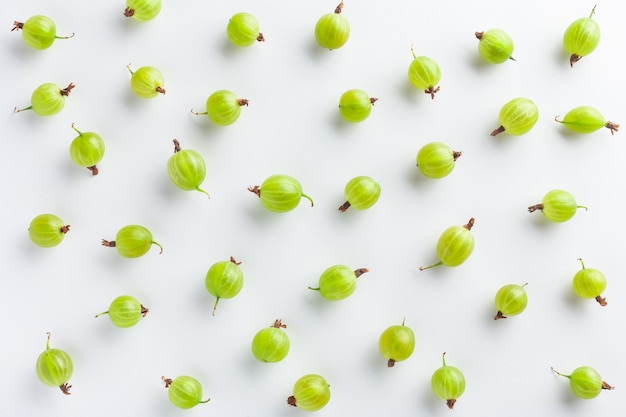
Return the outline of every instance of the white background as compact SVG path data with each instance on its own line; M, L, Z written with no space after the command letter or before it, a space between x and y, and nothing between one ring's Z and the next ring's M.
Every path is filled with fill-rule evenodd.
M581 104L596 106L613 123L626 123L623 53L626 8L618 1L598 3L595 18L603 31L599 49L570 68L562 43L563 30L574 20L588 15L594 4L580 1L345 1L344 14L353 28L347 45L331 52L316 45L312 29L320 16L335 9L336 1L166 1L158 18L145 24L123 17L123 1L3 1L0 20L6 29L0 37L3 235L0 253L1 416L293 416L307 414L284 403L298 377L310 372L322 374L331 385L332 399L317 416L374 415L451 415L446 406L430 392L430 377L447 351L447 363L463 370L468 387L453 411L457 416L620 415L625 414L626 365L623 352L626 291L623 254L624 133L569 134L552 119ZM270 214L247 189L275 173L292 174L315 201L285 214ZM459 267L419 271L418 267L436 262L435 243L446 228L475 216L476 251ZM165 172L174 139L205 156L208 172L203 186L212 196L176 189ZM46 332L52 332L51 346L66 350L74 360L73 393L69 398L39 382L34 371L37 355L45 348ZM327 267L338 263L369 268L350 299L329 303L307 289ZM237 298L221 300L215 316L210 316L214 299L203 287L209 265L232 256L241 261L246 283ZM536 126L527 135L491 137L501 105L519 95L533 99L541 112ZM125 259L99 243L101 239L113 239L119 227L135 223L148 227L165 250L160 256L156 247L140 259ZM415 154L424 143L440 140L463 153L450 177L428 181L415 167ZM249 350L254 333L282 318L293 347L284 362L259 364ZM227 88L251 102L234 125L219 128L189 110L202 110L209 93ZM385 328L404 319L417 335L414 355L389 370L378 350L378 337ZM526 211L552 188L568 189L589 210L560 225ZM74 122L79 130L99 132L107 144L98 177L72 163L68 151ZM43 51L31 50L10 27L36 13L50 16L61 34L77 34ZM551 373L550 366L566 373L581 365L593 366L616 389L588 402L572 396L566 380ZM358 175L370 175L383 186L380 201L369 211L338 213L347 180ZM479 60L474 32L503 27L515 39L514 61L488 66ZM28 106L31 92L41 83L76 84L61 113L50 118L12 109ZM160 377L186 374L199 379L210 402L185 411L170 405ZM442 68L441 90L434 100L411 86L406 76L413 43L417 54L431 56ZM60 246L44 250L31 243L26 230L34 215L55 212L72 228ZM607 307L574 296L570 280L580 268L579 257L608 276ZM93 318L121 294L132 294L151 310L146 318L131 329L116 329L106 317ZM230 15L245 10L257 16L267 42L246 48L231 47L224 31ZM503 284L528 282L529 306L522 315L494 322L493 296ZM128 65L153 65L163 72L167 94L148 101L132 95ZM369 119L359 124L343 123L336 108L340 94L359 87L378 99Z

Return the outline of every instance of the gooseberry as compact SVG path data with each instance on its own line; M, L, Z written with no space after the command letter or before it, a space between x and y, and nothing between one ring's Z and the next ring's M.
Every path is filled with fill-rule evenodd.
M436 85L440 82L441 76L441 71L439 66L435 60L426 56L416 56L412 46L411 51L414 59L411 63L408 70L408 77L412 85L419 89L423 90L425 94L430 94L432 99L434 99L436 93L440 91L440 86Z
M379 99L375 98L370 98L368 94L362 90L358 89L352 89L343 93L340 98L339 105L340 114L346 121L355 123L363 121L369 117L373 104Z
M585 268L584 261L580 258L578 259L581 263L582 267L574 276L572 284L575 292L580 298L594 298L602 307L607 305L606 299L600 295L605 291L607 283L605 275L599 270L592 268Z
M499 120L500 126L491 133L491 137L506 131L509 135L522 135L530 131L537 121L539 113L536 104L530 99L522 97L518 97L511 100L502 107L499 114Z
M145 307L134 297L127 295L123 295L117 297L111 302L107 311L100 313L95 316L96 318L106 314L114 325L121 328L128 328L133 326L138 323L141 318L146 316L149 310L149 309Z
M128 225L123 227L117 232L116 239L112 241L109 241L102 239L102 245L108 247L115 247L120 255L127 258L136 258L142 256L148 252L152 245L157 245L160 249L159 253L163 253L163 247L158 243L153 240L152 233L146 227L139 225Z
M419 149L416 159L416 163L419 170L428 178L439 179L444 177L451 173L455 166L455 162L463 153L459 151L453 151L447 144L440 142L430 142Z
M248 187L249 191L257 195L260 199L262 205L267 209L273 212L281 213L290 211L297 207L302 197L308 199L311 203L311 208L314 205L313 200L307 195L302 192L302 188L299 182L293 177L283 174L276 174L267 178L260 186Z
M358 176L351 179L346 185L344 189L344 193L346 200L339 208L339 212L345 212L348 208L352 207L357 210L364 210L369 208L377 202L380 196L381 188L377 182L368 176Z
M603 380L596 370L588 366L581 366L573 370L572 373L568 375L561 373L552 368L550 369L556 374L569 379L572 392L578 397L582 399L592 399L598 396L602 390L613 390L614 388Z
M401 325L393 325L384 330L380 336L379 341L379 349L381 353L387 360L387 367L393 367L396 362L408 359L413 353L415 346L415 336L413 330L405 325L404 319Z
M574 63L580 60L583 56L587 56L595 50L599 43L601 34L599 26L596 21L592 19L596 6L594 6L589 16L577 19L569 25L565 31L563 38L563 43L565 50L570 54L570 65L572 68Z
M48 331L47 336L46 349L39 355L36 364L36 373L40 381L46 385L55 387L59 387L64 394L69 395L71 386L68 382L72 375L73 371L73 363L69 355L63 350L56 348L50 348L49 344L51 335Z
M330 386L324 378L317 374L308 374L299 378L294 385L293 390L293 395L289 396L286 402L291 406L297 407L305 411L317 411L324 407L330 400Z
M355 291L357 283L357 278L369 271L367 268L361 268L354 270L344 265L339 264L327 268L321 275L319 279L318 287L307 287L311 290L319 291L320 295L327 300L335 301L345 299Z
M130 84L132 89L139 97L146 98L151 98L155 97L159 94L165 94L166 92L163 87L164 83L164 78L159 70L150 66L143 66L134 71L130 67L129 63L127 67L131 75Z
M472 253L475 244L474 237L470 232L474 224L474 218L470 218L467 224L460 226L456 225L448 228L441 234L437 244L436 251L440 261L427 267L421 267L418 269L423 270L442 265L453 267L462 264Z
M59 217L53 214L41 214L33 218L28 229L29 236L32 242L41 247L47 248L56 246L62 242L66 233L68 233L70 229L70 225L66 225Z
M78 136L74 138L70 145L70 155L72 160L79 166L85 167L91 171L93 176L98 175L99 171L96 164L100 162L103 157L105 149L105 145L103 139L96 132L80 132L73 123L71 127L78 133Z
M260 26L258 21L251 13L241 12L232 16L229 21L227 27L227 37L236 45L242 47L250 46L256 42L262 42L265 40L263 34L259 31Z
M195 112L192 108L191 112L196 115L207 115L212 122L220 126L226 126L235 122L240 116L242 106L248 106L248 100L239 98L233 92L226 90L218 90L210 95L206 102L206 112Z
M333 13L328 13L322 16L317 22L315 28L315 37L319 45L330 50L336 49L342 47L347 41L350 34L350 26L348 20L341 14L343 9L344 4L342 0Z
M27 110L32 110L37 114L43 116L50 116L59 113L64 107L66 98L75 86L72 82L66 88L62 89L56 84L52 83L44 83L37 87L31 95L31 105L21 109L14 108L14 112L19 112Z
M124 11L124 16L133 18L139 21L148 21L154 19L159 13L161 9L162 5L162 0L126 0L126 8Z
M12 29L17 31L22 30L22 36L25 43L32 48L41 50L46 49L52 45L55 39L68 39L73 37L74 33L68 36L58 36L56 32L56 26L53 20L46 16L40 15L33 15L24 22L15 21Z
M202 386L196 378L184 375L173 379L162 376L162 380L165 384L165 388L168 389L168 397L171 403L177 407L183 409L189 409L199 404L210 402L210 397L203 401L202 396Z
M577 205L576 201L572 194L566 191L558 189L554 189L545 194L541 203L533 205L528 207L528 211L532 213L537 210L542 211L548 221L557 222L564 222L572 218L575 214L578 208L583 208L587 210L586 206Z
M206 167L203 157L197 151L188 149L182 150L178 140L174 138L174 154L168 159L167 168L168 174L172 182L179 188L186 191L195 190L199 191L209 196L207 192L199 187L205 178L206 172Z
M453 409L454 406L458 398L464 393L466 382L463 373L456 367L447 365L445 359L445 351L442 356L443 366L437 369L433 374L431 378L431 387L434 394L438 397L446 401L448 408Z
M494 320L507 318L509 316L514 316L520 314L525 310L528 301L527 294L524 287L528 284L526 283L521 285L515 284L509 284L505 285L498 290L495 296L495 304L497 311L496 315L494 316Z
M253 338L251 347L254 357L261 362L275 363L283 360L288 354L290 347L290 341L287 335L283 329L287 327L280 319L276 319L272 326L262 329L256 333Z
M567 128L572 131L585 134L594 132L604 127L608 128L612 135L618 130L619 126L620 125L606 120L602 114L594 107L584 105L575 108L571 110L564 116L563 120L558 120L559 115L555 117L555 121L563 124Z
M508 33L501 29L494 28L486 31L479 32L475 32L475 36L479 40L478 47L479 54L485 62L493 64L500 64L509 60L515 60L512 56L514 44L512 39Z
M229 260L218 261L211 266L208 271L205 278L205 287L210 294L216 297L215 303L213 307L213 316L215 313L219 300L223 298L231 298L237 295L243 287L244 281L243 273L239 266L241 262L236 261L231 255Z

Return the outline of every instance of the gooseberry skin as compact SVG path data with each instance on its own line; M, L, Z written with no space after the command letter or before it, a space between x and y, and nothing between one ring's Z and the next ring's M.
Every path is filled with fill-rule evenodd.
M251 349L255 358L261 362L270 363L280 362L286 357L289 352L290 346L290 342L289 338L283 329L287 327L278 318L271 327L262 329L256 333L252 340Z
M120 255L127 258L137 258L146 254L154 244L160 248L160 253L163 253L163 247L158 243L153 240L152 233L146 227L139 225L128 225L123 227L117 232L116 239L113 241L102 240L102 246L115 247Z
M596 21L592 19L596 6L594 6L589 16L577 19L568 26L564 33L563 40L563 44L566 52L570 54L570 67L573 67L573 64L594 51L599 44L601 33L599 26Z
M327 268L321 275L319 279L318 287L307 287L311 290L318 291L323 298L332 301L337 301L345 299L349 296L356 290L357 280L363 273L370 272L365 268L361 268L354 270L344 265L338 264Z
M479 41L478 46L478 51L481 58L486 62L492 64L500 64L505 62L510 59L513 60L512 55L514 48L514 44L512 39L508 33L501 29L494 28L483 32L476 32L475 35Z
M564 222L572 218L575 214L578 208L583 208L587 210L586 206L577 205L576 201L573 195L566 191L558 189L554 189L545 194L541 203L528 207L528 211L532 213L537 210L541 210L546 218L548 220L552 222Z
M343 93L340 98L339 105L340 114L346 121L354 123L362 122L369 117L373 104L379 99L375 98L370 98L368 94L364 91L359 89L350 89Z
M202 401L202 387L198 380L190 376L183 375L173 379L162 377L163 382L165 382L165 386L168 390L168 397L171 403L177 407L183 409L189 409L194 407L199 404L210 402L210 397Z
M524 287L527 285L526 283L522 285L514 284L509 284L505 285L498 290L495 296L495 304L497 311L496 315L494 316L494 320L507 318L509 316L514 316L520 314L526 309L528 301L527 294Z
M567 377L570 381L570 387L573 393L578 397L582 399L591 399L596 398L603 390L612 390L614 388L604 381L602 379L598 372L588 366L582 366L577 368L569 375L562 374L553 368L551 368L554 373L560 376Z
M205 286L208 292L216 298L212 314L215 315L216 310L219 300L223 298L232 298L236 296L243 287L244 281L243 273L239 266L240 262L237 262L232 256L230 259L216 262L209 269L205 278Z
M126 8L124 11L124 16L131 17L136 20L143 22L148 21L154 19L158 15L161 10L162 6L162 0L126 0Z
M423 270L443 265L450 267L454 267L459 265L466 261L473 251L475 243L474 237L470 232L474 224L474 218L470 218L467 224L463 226L454 225L448 228L442 233L438 241L436 249L437 254L440 261L427 267L421 267L418 269Z
M440 142L430 142L420 148L416 158L416 163L418 168L422 174L429 178L436 179L444 178L451 173L455 166L455 162L462 154L461 152L452 150L447 144Z
M121 328L130 328L137 324L141 318L146 316L148 309L141 304L136 298L128 295L123 295L117 297L111 302L107 311L100 313L95 316L96 318L106 314L114 325Z
M53 20L46 16L40 15L35 15L28 18L24 23L15 21L13 30L22 30L22 36L25 43L32 48L42 50L49 48L53 43L55 39L67 39L73 37L74 33L68 36L61 37L56 35L56 26Z
M79 166L85 167L91 171L93 176L98 175L99 171L96 165L102 160L105 150L105 145L101 136L94 132L80 132L72 123L72 127L78 134L78 136L74 138L70 145L70 157Z
M232 16L229 21L227 27L227 35L232 43L240 47L250 46L256 42L263 42L264 38L262 33L260 33L260 26L258 21L251 13L241 12Z
M319 18L315 27L315 37L318 44L323 47L330 50L337 49L343 46L348 40L350 33L350 26L348 21L341 13L344 5L342 1L336 8L334 13L328 13Z
M381 191L380 185L373 179L367 176L358 176L351 179L345 186L344 191L346 202L339 207L339 212L345 212L350 206L357 210L364 210L373 206L379 199Z
M19 109L15 108L13 112L19 112L27 110L32 110L37 114L43 116L50 116L59 113L64 107L66 98L75 86L72 82L65 89L61 89L56 83L44 83L37 87L33 92L31 96L31 105L25 108Z
M69 395L71 386L68 382L73 373L73 363L70 356L63 350L55 348L50 348L49 344L50 340L50 333L48 333L46 348L38 357L36 364L36 373L40 381L46 385L54 387L59 387L64 394Z
M150 66L143 66L134 71L130 67L129 63L127 67L131 74L130 85L135 94L143 98L153 98L161 94L165 94L166 90L163 88L164 80L162 73L157 68Z
M287 398L287 402L290 406L294 406L306 411L317 411L323 408L330 400L330 386L324 378L317 374L308 374L299 378L294 385L293 390L293 395Z
M612 135L618 130L619 126L620 125L606 120L599 110L590 106L583 105L572 109L564 116L563 120L558 120L559 116L555 117L555 121L563 124L567 128L573 132L587 134L592 133L604 127L608 128Z
M267 209L273 212L280 213L288 212L296 208L299 204L303 196L311 202L311 206L314 205L313 200L307 195L302 192L301 184L293 177L283 174L276 174L269 177L260 186L249 187L248 190L259 196L262 205Z
M209 196L207 192L199 187L205 179L206 171L206 166L203 157L197 151L186 149L182 150L177 139L174 139L175 153L168 158L167 168L168 174L172 182L179 188L186 191L197 190Z
M41 214L33 218L31 222L28 230L31 241L40 247L49 248L59 245L63 240L65 235L70 229L70 225L66 225L59 217L53 214Z
M408 77L412 85L419 89L423 90L425 94L430 94L432 99L434 99L436 93L440 91L440 86L436 85L440 82L441 76L441 69L435 60L426 56L416 56L412 47L411 50L414 58L409 66L408 73Z
M437 369L433 374L431 378L431 387L434 394L445 401L449 409L453 409L454 405L459 397L464 393L466 382L463 373L456 367L447 365L445 361L445 351L442 356L443 366Z
M594 298L602 307L607 305L606 299L601 296L605 290L607 285L607 281L605 275L599 270L592 268L586 268L583 261L580 257L579 260L583 268L574 275L572 283L575 293L582 298Z
M494 130L490 136L495 136L503 132L516 136L524 134L531 130L537 121L539 115L537 105L531 100L524 97L517 97L504 104L499 113L499 121L500 125L498 129Z
M387 360L387 367L393 367L397 361L403 361L409 358L414 351L415 345L415 336L413 330L405 325L404 322L400 325L392 325L383 331L379 338L379 349L381 353Z
M242 106L248 106L248 99L241 99L231 91L227 90L218 90L211 94L206 100L206 112L194 112L192 108L192 113L196 115L208 115L209 119L215 124L219 126L227 126L233 124L240 116Z

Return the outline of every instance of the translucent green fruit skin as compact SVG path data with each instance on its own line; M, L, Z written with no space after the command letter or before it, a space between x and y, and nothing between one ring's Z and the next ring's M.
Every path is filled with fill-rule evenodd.
M32 48L41 50L46 49L51 46L56 38L56 25L50 18L40 15L35 15L27 19L24 23L22 29L22 37L26 44Z
M569 111L560 122L567 128L572 131L585 134L592 133L606 126L607 122L603 115L596 109L590 106L579 106Z
M132 18L133 18L139 21L148 21L154 19L159 13L161 9L162 5L162 0L126 0L126 4L127 8L133 10Z
M419 56L414 58L409 67L408 72L408 77L411 83L417 88L422 90L426 90L430 88L434 88L440 82L441 76L441 71L439 66L436 61L429 57L425 56Z
M237 295L243 287L243 274L239 266L230 260L225 260L214 263L209 269L205 278L205 286L208 292L212 295L219 298L231 298Z
M103 157L105 150L105 145L103 139L97 134L93 132L82 132L70 143L70 155L72 160L78 165L84 167L91 167L100 162Z
M163 88L164 84L164 79L161 72L156 68L149 66L142 66L132 73L130 84L132 89L139 97L146 98L154 98L160 94L158 90L159 88Z
M404 325L393 325L384 330L379 339L379 349L382 355L387 359L396 362L408 359L413 353L415 346L415 339L414 332L408 327Z
M491 29L484 32L479 40L478 48L479 54L486 63L498 64L505 62L512 57L514 46L513 40L511 38L506 32L500 29Z
M514 316L523 312L527 306L528 301L527 294L524 288L524 286L516 284L509 284L500 288L497 292L495 298L495 304L497 311L501 313L505 316Z
M28 230L31 241L41 247L47 248L56 246L63 241L65 234L61 229L66 225L58 216L51 214L42 214L35 217L31 222Z
M499 121L509 135L522 135L530 131L537 121L539 113L536 105L531 99L520 97L511 100L502 107L499 114Z
M55 348L51 348L47 345L45 350L39 356L36 363L36 373L40 381L46 385L54 387L60 387L68 382L73 373L73 363L70 357L65 351Z
M202 387L198 380L190 376L179 376L172 381L168 388L168 397L172 404L182 409L189 409L204 401L202 399Z
M583 298L595 298L604 293L607 283L605 275L599 270L592 268L583 268L576 273L573 279L573 288L577 295Z
M116 326L122 328L129 328L138 323L142 316L142 307L140 302L136 298L126 295L118 297L111 302L107 313L112 323Z
M39 115L44 116L50 116L58 113L63 109L66 98L61 92L61 88L57 84L51 83L44 83L35 89L31 97L31 102L32 110Z
M232 125L239 117L241 112L241 105L238 96L232 92L227 90L218 90L209 96L206 102L206 108L207 114L211 121L217 125L222 126Z
M321 409L330 401L330 387L326 380L322 376L315 374L307 374L298 379L294 385L293 391L293 395L295 398L295 405L299 408L305 411L316 411Z
M260 330L254 337L252 343L252 352L255 358L262 362L273 363L282 361L288 354L290 347L290 341L286 333L280 328L270 327Z
M573 195L566 191L556 189L558 190L552 190L547 193L542 200L542 206L543 204L542 212L549 221L558 222L564 222L572 218L575 214L578 207L575 199Z
M422 174L429 178L438 179L445 177L451 173L455 165L455 156L454 152L447 144L440 142L432 142L423 146L418 152L416 159L417 166Z
M446 365L444 360L444 365L436 370L431 377L431 387L434 394L441 399L448 401L457 399L464 393L466 382L463 374L457 367ZM452 408L449 402L448 406Z
M339 106L340 114L346 121L355 123L363 121L369 117L372 107L372 103L368 94L362 90L356 89L352 89L343 93L340 99Z
M583 399L592 399L596 397L601 393L603 384L601 376L593 368L586 366L581 366L574 370L569 377L571 389L576 396Z
M564 34L563 43L565 50L570 54L575 55L579 58L586 56L593 52L599 44L601 34L599 26L596 21L589 17L584 17L576 20L569 25Z
M256 18L249 13L241 12L231 17L227 26L227 35L234 45L244 47L249 46L257 42L260 32L260 26Z
M321 17L316 24L315 29L315 37L318 44L323 47L331 50L341 48L347 41L350 34L350 26L348 21L345 17L338 13L328 13Z
M295 178L282 174L276 174L267 178L262 184L260 188L260 199L263 206L270 211L279 213L288 212L296 208L299 204L303 196L307 196L303 194L301 185Z
M179 188L186 191L195 190L201 191L199 187L205 179L206 171L205 163L203 158L196 150L183 149L173 154L169 159L167 165L168 174L172 182Z
M351 179L345 186L344 193L346 200L350 203L350 207L359 210L364 210L373 206L379 199L381 191L380 185L373 179L367 176L359 176Z
M354 270L344 265L334 265L325 270L321 275L319 281L319 291L323 298L332 301L342 300L348 297L356 290L357 282L357 277Z
M155 242L153 240L152 233L145 227L138 225L129 225L121 228L116 235L115 246L119 254L127 258L136 258L142 256L147 253Z
M438 257L443 265L454 267L464 263L473 251L475 243L474 238L470 230L463 226L459 226L455 225L450 227L443 232L438 241L436 249Z

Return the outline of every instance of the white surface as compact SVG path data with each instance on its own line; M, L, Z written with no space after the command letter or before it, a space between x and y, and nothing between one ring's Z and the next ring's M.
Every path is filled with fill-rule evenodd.
M332 401L316 415L450 415L451 411L430 392L430 378L446 350L448 364L458 366L467 378L467 389L453 410L456 416L623 415L625 411L626 367L623 354L625 302L623 240L624 138L605 129L587 136L569 135L552 119L583 103L598 107L611 121L625 123L623 53L625 7L619 2L600 2L595 16L603 32L599 49L570 68L561 43L563 31L572 20L588 15L593 3L562 1L509 2L478 0L470 2L346 1L344 12L353 29L347 45L332 52L317 47L312 32L317 18L335 8L335 1L165 1L161 14L152 22L140 23L122 17L123 2L67 1L5 1L0 14L7 30L0 39L3 160L1 177L3 226L0 296L2 349L0 414L8 416L291 416L307 414L284 404L296 379L307 372L321 373L331 384ZM295 176L315 202L283 215L269 214L246 188L277 172ZM202 153L209 167L204 187L212 196L177 190L169 180L165 168L174 139ZM465 223L475 216L476 250L462 267L418 271L419 266L436 262L435 243L446 226ZM66 350L75 362L70 398L38 382L33 367L50 331L52 346ZM369 268L351 298L331 304L307 289L327 267L337 263ZM215 317L210 315L214 300L203 287L209 265L232 255L241 262L246 281L238 297L221 300ZM501 105L517 95L532 98L540 108L540 120L528 135L491 137ZM421 177L414 164L418 148L432 140L441 140L464 153L451 176L435 182ZM144 224L166 250L127 260L99 243L130 223ZM221 128L189 112L202 109L208 94L224 87L251 101L235 125ZM256 363L249 346L254 333L282 317L293 347L281 364ZM80 130L99 132L108 147L97 178L72 163L68 153L73 121ZM551 224L526 210L552 188L568 189L589 209L563 224ZM28 106L31 90L46 81L77 84L61 114L43 119L31 112L14 114L12 108ZM60 34L77 33L44 51L30 50L10 27L13 20L24 20L35 13L52 17ZM404 320L417 334L414 356L389 370L376 345L381 331ZM550 366L566 373L581 365L592 365L615 389L591 401L577 400ZM515 41L514 61L493 67L480 63L474 32L494 27L506 29ZM381 182L382 197L370 211L338 213L346 181L357 175L368 175ZM435 100L411 87L406 76L412 42L418 55L432 56L442 67L441 89ZM579 268L579 257L608 276L607 308L572 296L571 279ZM56 213L72 226L61 246L45 250L32 245L26 231L31 218L43 212ZM196 376L211 401L188 411L170 405L160 376ZM135 295L151 312L132 329L117 329L105 318L93 318L121 293ZM230 46L224 30L229 16L244 10L258 17L267 42L243 49ZM336 106L340 95L349 88L362 88L379 99L367 121L354 125L341 122ZM520 316L494 322L493 298L500 285L528 282L529 306ZM126 64L156 66L164 75L167 94L148 101L134 97Z

